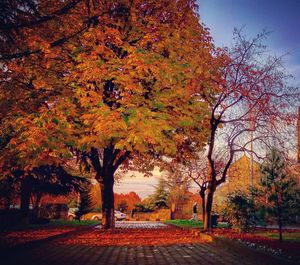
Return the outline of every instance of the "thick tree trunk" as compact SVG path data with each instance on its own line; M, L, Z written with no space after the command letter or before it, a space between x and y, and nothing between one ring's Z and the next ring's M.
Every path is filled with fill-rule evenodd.
M211 228L211 214L213 201L213 197L214 191L209 187L207 191L207 196L206 205L204 221L204 230L210 230Z
M96 178L100 185L101 194L102 202L102 228L107 229L115 227L114 212L114 194L113 190L114 182L114 174L118 168L128 157L130 153L128 150L124 152L120 150L114 148L112 143L104 149L103 154L102 163L100 162L98 149L94 148L91 148L90 158L92 163L93 167L97 173Z
M29 215L30 197L30 191L31 191L30 187L30 183L28 179L29 178L24 178L24 179L21 183L21 198L20 213L21 217L20 219L21 223L28 224L29 222Z
M114 177L113 173L109 172L103 176L99 180L101 192L102 204L102 228L107 229L111 229L115 227L114 212L114 193L113 189L114 183Z

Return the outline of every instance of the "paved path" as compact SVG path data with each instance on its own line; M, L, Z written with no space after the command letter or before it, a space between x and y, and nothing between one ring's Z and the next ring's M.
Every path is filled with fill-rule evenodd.
M25 247L3 253L0 257L1 264L6 265L111 265L115 264L120 265L175 265L179 264L186 265L259 265L288 265L293 264L253 250L243 247L237 247L222 243L177 244L162 246L97 246L90 243L89 238L84 239L86 243L77 239L85 233L83 232L79 235L69 235L65 240L70 240L73 244L66 244L63 238L57 239L32 247ZM155 229L152 229L154 234L162 231L159 223L144 222L140 223L128 223L133 227L141 226L136 231L141 231L141 235L146 234L141 227L147 228L152 225L159 226ZM101 239L101 233L96 232L99 229L91 228L91 233L96 233L100 241ZM182 231L182 236L187 236L186 231ZM117 223L122 226L124 223ZM123 229L128 231L129 229Z
M101 247L76 245L70 246L51 247L43 246L13 254L5 258L1 258L1 264L6 265L67 265L111 265L115 264L122 265L151 265L184 264L195 265L281 265L288 265L288 263L281 261L274 261L270 259L252 256L248 256L243 253L230 252L225 248L220 248L213 244L203 243L204 244L192 245L152 246L137 246L139 247L115 246Z
M115 226L116 228L127 229L153 229L166 228L167 226L168 225L159 222L151 221L116 221ZM101 228L101 225L99 225L94 228L99 229Z

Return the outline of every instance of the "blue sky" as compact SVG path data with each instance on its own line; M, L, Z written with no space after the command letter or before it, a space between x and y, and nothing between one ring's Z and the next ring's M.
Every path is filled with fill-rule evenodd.
M217 46L230 46L232 38L232 34L234 27L240 28L245 26L244 31L248 37L254 36L259 33L264 29L271 31L271 34L266 42L270 52L280 55L290 52L285 58L285 65L289 72L295 76L294 84L300 86L300 0L197 0L199 7L200 20L209 28L212 36Z

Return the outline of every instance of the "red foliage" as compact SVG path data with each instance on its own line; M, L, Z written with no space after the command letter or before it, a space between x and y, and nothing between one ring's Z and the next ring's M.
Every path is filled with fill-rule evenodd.
M94 246L111 246L109 245L118 246L144 246L181 244L202 243L205 241L198 236L192 235L189 231L176 228L171 228L167 228L153 229L132 229L96 230L96 229L83 232L78 235L62 239L57 240L54 244L70 245L76 244Z
M61 227L57 228L51 227L43 227L45 228L33 229L16 231L12 231L4 232L0 234L0 248L13 246L37 240L44 239L50 237L68 232L76 229L76 227Z
M125 194L120 193L122 194L115 193L114 196L114 200L115 208L117 208L119 204L123 201L125 201L127 203L128 209L126 210L132 210L134 208L135 204L141 202L141 197L140 199L139 195L134 192L129 192L131 193Z

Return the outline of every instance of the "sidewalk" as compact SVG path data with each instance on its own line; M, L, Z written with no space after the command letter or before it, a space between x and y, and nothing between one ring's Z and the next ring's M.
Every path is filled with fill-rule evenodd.
M151 242L161 231L169 229L156 228L158 229L138 229L125 229L127 233L131 231L134 236L131 241L143 239L149 241L147 246L111 245L105 246L95 245L88 231L80 233L72 234L33 246L29 248L19 248L18 251L8 251L0 257L1 264L6 265L107 265L111 265L115 264L122 265L165 265L169 264L208 265L282 265L282 264L289 265L294 264L284 260L246 247L238 246L224 242L215 242L213 243L201 242L194 244L189 243L181 245L179 236L176 244L168 245L152 246ZM91 228L90 233L96 234L96 240L101 243L103 239L103 233L99 233L99 229ZM173 230L170 227L170 232L174 231L184 238L193 236L183 230ZM119 229L117 232L113 230L104 232L108 236L118 236L118 232L121 238L123 229ZM117 237L111 242L119 243ZM148 236L153 234L153 238ZM169 236L166 232L165 236Z
M221 265L266 265L270 264L274 265L291 264L281 260L277 260L272 257L262 257L254 253L238 253L213 244L203 243L204 244L190 245L152 246L140 246L136 247L116 246L101 247L74 245L73 246L47 247L46 245L32 249L14 255L0 260L3 265L53 265L111 265L115 264L122 265L129 265L136 264L140 265L149 264L156 264L160 265L175 264L206 265L210 264Z

